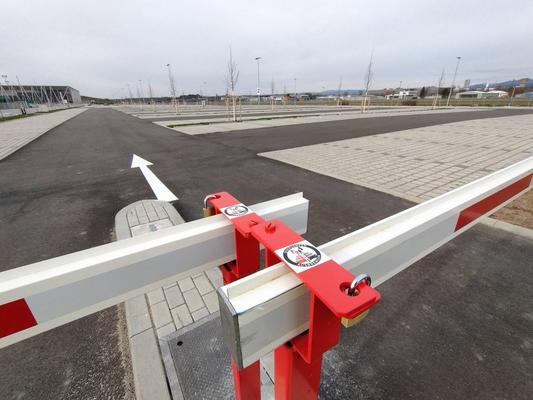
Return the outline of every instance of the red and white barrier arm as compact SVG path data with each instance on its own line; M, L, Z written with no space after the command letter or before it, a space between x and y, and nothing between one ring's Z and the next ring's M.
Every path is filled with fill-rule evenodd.
M482 217L490 214L530 189L532 185L533 161L532 157L476 181L323 245L318 248L354 275L365 273L370 275L374 285L379 285L429 253L476 224ZM309 319L309 291L295 275L283 264L278 264L218 289L221 311L226 319L234 321L224 333L235 360L241 360L241 367L245 367L289 340L307 330Z
M222 214L190 222L145 235L123 240L25 266L0 273L0 348L103 309L176 280L228 262L235 259L233 226ZM258 214L267 219L280 219L300 233L304 233L307 227L308 201L299 193L251 206Z

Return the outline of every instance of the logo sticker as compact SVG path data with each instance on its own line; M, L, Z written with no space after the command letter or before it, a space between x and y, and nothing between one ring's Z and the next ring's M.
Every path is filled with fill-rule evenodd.
M230 219L239 217L253 212L249 208L243 204L237 204L228 207L222 208L220 209L222 213Z
M275 253L281 258L283 262L297 273L302 272L330 260L330 258L323 253L317 248L307 241L302 241L278 250Z

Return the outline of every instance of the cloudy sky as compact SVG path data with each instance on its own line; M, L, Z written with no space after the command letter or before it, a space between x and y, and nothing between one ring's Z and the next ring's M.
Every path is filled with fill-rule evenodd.
M533 76L533 2L529 0L470 0L326 1L304 0L236 1L93 0L89 1L55 0L2 1L0 32L0 73L13 82L18 76L22 84L68 84L80 90L82 94L100 97L127 97L127 84L135 95L140 79L146 96L148 81L156 95L167 95L169 90L166 64L170 62L179 92L196 93L205 90L210 94L225 92L224 76L230 44L240 71L238 91L243 94L255 93L257 82L257 65L253 58L261 56L261 86L263 92L270 92L270 82L274 79L276 92L293 91L295 77L298 91L319 91L324 88L336 89L342 76L344 88L361 88L370 54L374 54L374 88L397 87L401 80L403 87L436 84L444 67L447 81L451 81L457 55L463 57L457 78L459 83L469 78L474 82L494 81Z

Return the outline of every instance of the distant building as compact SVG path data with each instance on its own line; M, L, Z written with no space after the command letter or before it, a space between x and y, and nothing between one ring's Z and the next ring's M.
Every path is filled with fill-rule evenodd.
M387 99L412 99L417 98L419 94L419 90L417 89L402 89L395 93L387 95L386 96Z
M485 92L485 98L500 98L507 97L509 96L508 92L500 90L491 90L487 92Z
M466 79L464 83L464 89L467 90L470 88L471 79L470 81L470 79Z
M69 86L55 86L33 85L0 85L0 103L24 103L31 106L33 104L70 104L77 105L82 103L81 97L79 91Z
M455 96L456 99L463 99L474 98L478 99L489 98L498 98L507 97L508 93L504 91L496 90L493 90L489 91L468 91L457 93Z

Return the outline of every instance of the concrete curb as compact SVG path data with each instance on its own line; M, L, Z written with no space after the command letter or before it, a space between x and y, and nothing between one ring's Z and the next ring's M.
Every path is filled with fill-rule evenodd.
M485 218L481 223L484 225L503 230L507 232L521 236L529 239L533 239L533 230L520 226L516 225L492 218Z

